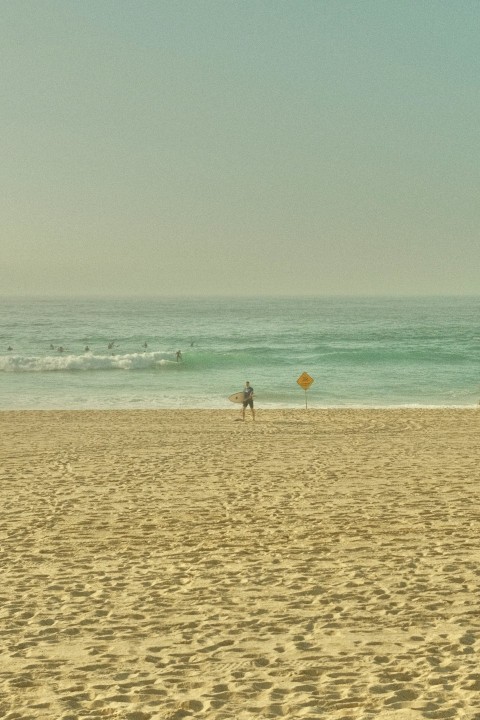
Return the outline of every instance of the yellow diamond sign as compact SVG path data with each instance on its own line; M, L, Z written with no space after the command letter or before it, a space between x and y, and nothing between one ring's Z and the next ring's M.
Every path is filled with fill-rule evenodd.
M307 390L314 381L314 380L307 372L303 372L299 377L296 382L305 390Z

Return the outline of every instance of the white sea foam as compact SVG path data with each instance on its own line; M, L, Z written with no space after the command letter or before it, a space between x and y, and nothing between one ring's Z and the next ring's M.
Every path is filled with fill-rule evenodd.
M116 354L110 355L98 355L91 353L86 353L82 355L67 354L43 356L9 355L0 356L0 372L38 372L61 371L87 371L110 370L140 370L177 364L174 360L167 358L165 353L158 352Z

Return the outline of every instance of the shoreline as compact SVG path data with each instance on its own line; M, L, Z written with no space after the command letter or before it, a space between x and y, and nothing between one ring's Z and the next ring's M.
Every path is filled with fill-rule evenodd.
M291 412L338 412L356 411L360 412L393 411L422 411L426 410L439 411L467 411L480 409L480 400L467 404L454 404L450 405L413 403L381 405L363 405L359 404L345 405L309 405L307 409L300 404L272 406L255 403L255 409L262 413ZM162 412L201 412L228 413L240 409L242 404L232 404L228 406L217 406L213 407L203 406L147 406L129 407L125 406L111 407L92 406L72 407L0 407L0 413L37 412Z
M478 718L480 627L479 573L480 555L480 414L469 409L257 409L257 421L236 422L242 406L222 410L0 410L1 591L0 714L41 719L87 717L152 720L194 717L212 720L252 720L259 717L414 720L455 717L470 720Z

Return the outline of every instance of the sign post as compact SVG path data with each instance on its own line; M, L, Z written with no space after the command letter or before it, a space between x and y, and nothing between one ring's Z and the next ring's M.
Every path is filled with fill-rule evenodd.
M307 372L303 372L297 380L297 383L304 389L305 393L305 407L307 410L307 391L311 385L315 381Z

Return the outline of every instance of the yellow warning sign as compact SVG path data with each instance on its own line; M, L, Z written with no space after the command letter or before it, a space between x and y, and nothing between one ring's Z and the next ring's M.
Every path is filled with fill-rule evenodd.
M314 380L307 372L303 372L299 377L296 382L305 390L307 390L311 385L314 381Z

